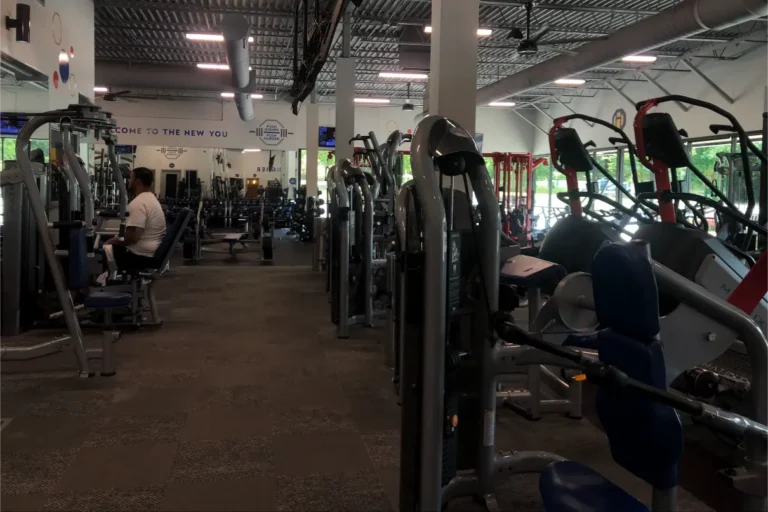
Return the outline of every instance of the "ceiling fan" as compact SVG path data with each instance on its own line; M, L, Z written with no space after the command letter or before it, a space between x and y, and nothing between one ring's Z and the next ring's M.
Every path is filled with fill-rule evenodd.
M536 55L539 50L551 51L561 53L577 54L578 52L561 48L557 48L552 45L557 45L586 42L604 39L606 37L586 38L579 38L555 40L546 41L546 44L539 44L539 40L547 34L550 29L549 25L544 25L531 35L531 20L534 2L529 1L525 3L526 15L526 22L525 33L520 28L516 27L511 29L507 39L515 39L520 41L516 51L520 55L529 56Z

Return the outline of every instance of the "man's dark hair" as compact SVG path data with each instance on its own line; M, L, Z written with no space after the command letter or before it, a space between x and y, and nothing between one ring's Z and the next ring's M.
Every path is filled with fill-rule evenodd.
M142 183L145 188L151 188L153 184L154 178L154 171L145 167L133 168L134 179L138 179Z

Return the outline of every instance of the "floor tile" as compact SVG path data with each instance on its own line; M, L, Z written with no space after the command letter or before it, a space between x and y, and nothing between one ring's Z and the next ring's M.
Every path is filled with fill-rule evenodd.
M392 511L391 505L374 472L370 471L323 474L314 474L298 477L293 477L282 476L278 477L278 497L277 510L282 511L310 512L325 511L347 511L351 512L372 511Z
M272 474L274 470L273 457L269 438L254 438L245 440L190 441L180 443L179 450L174 463L171 482L180 482L209 481L239 479L244 479Z
M373 468L372 462L358 433L344 433L313 433L295 436L278 436L274 440L275 463L277 474L281 475L296 476L308 475L314 473L335 473L365 471Z
M172 512L241 512L261 511L268 512L276 511L276 478L267 476L244 479L209 482L179 483L170 484L166 490L161 510Z
M60 492L52 494L45 502L44 510L67 512L77 511L90 512L148 512L160 510L163 497L163 487L127 489L97 489L88 491L70 492Z
M37 494L49 492L56 485L76 456L77 450L35 451L3 452L2 457L0 485L3 495L20 494Z
M82 449L61 479L56 487L57 491L66 492L80 490L109 489L122 489L156 487L164 485L170 476L177 445L173 443L163 444L97 447Z
M208 408L189 413L186 423L181 433L181 439L185 441L204 440L243 439L257 437L265 437L271 435L272 427L272 418L267 409L263 408L252 408L218 407L216 408Z
M3 512L38 512L43 509L46 498L46 494L21 494L17 495L7 494L2 494L0 497L0 507Z
M142 415L128 415L110 416L103 418L93 430L85 443L86 447L111 446L120 446L138 444L159 444L176 442L187 417L187 413L174 413L176 414Z
M63 450L77 448L87 442L93 430L98 426L100 421L99 417L79 416L22 416L14 419L2 431L2 445L3 453L19 450Z

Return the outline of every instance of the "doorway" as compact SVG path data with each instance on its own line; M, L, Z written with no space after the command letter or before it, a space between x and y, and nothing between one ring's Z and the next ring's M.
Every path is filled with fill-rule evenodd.
M161 182L161 197L168 198L177 198L179 181L179 171L167 170L163 170L162 173L163 178Z

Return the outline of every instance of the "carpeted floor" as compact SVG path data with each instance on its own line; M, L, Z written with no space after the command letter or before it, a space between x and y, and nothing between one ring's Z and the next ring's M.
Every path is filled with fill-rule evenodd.
M3 364L2 387L2 431L2 510L118 511L122 510L229 511L243 510L356 511L392 510L397 502L399 412L379 344L384 329L353 329L350 340L338 340L330 323L323 275L304 267L176 266L158 285L158 299L165 323L160 330L128 333L116 344L118 373L114 378L76 379L71 353L35 362ZM651 491L611 462L604 436L587 422L549 416L534 424L500 408L496 432L499 450L544 449L590 464L646 501ZM499 502L506 511L541 511L536 475L524 475L499 485ZM684 495L681 510L708 510ZM470 503L458 502L450 510L477 509Z

